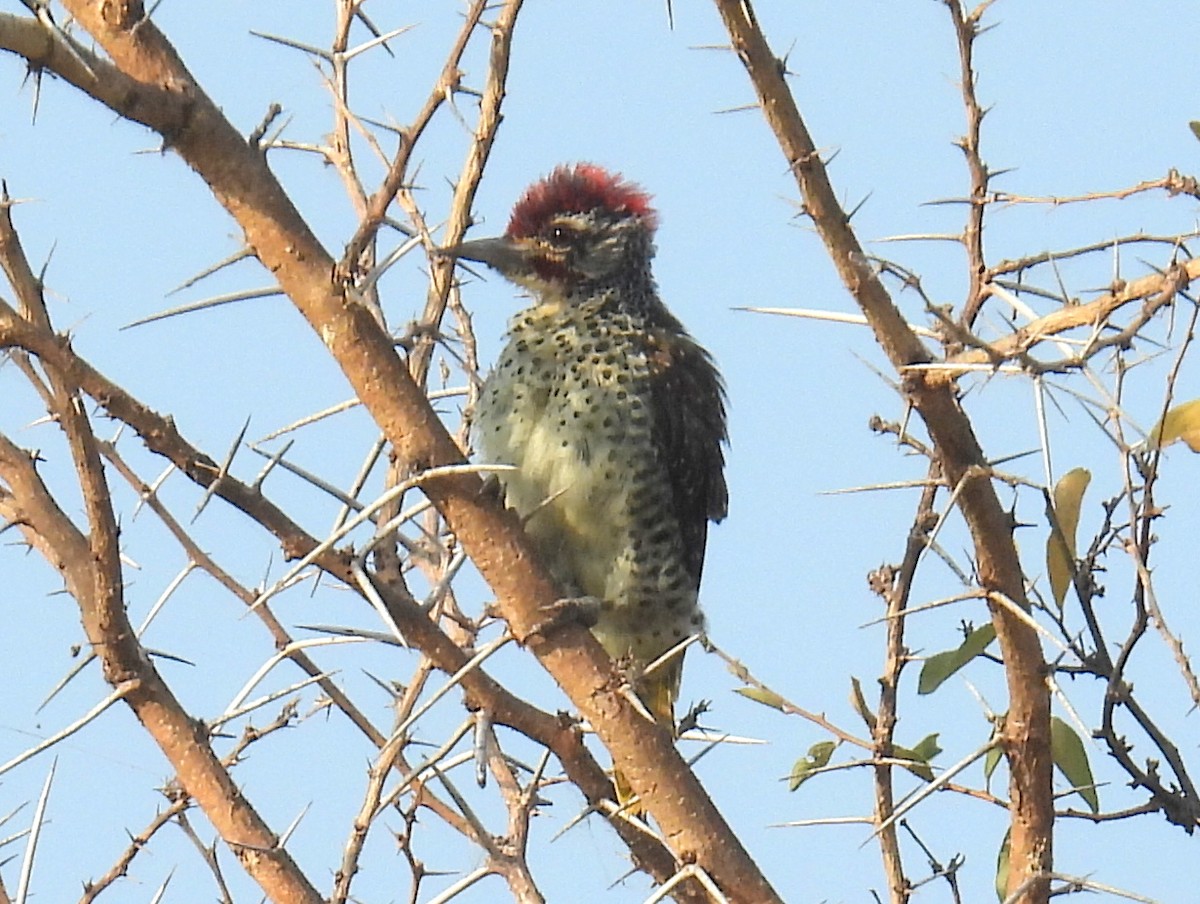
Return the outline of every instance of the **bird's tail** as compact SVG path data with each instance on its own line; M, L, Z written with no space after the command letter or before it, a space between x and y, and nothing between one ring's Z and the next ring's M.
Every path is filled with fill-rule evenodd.
M682 650L670 660L660 665L649 674L638 679L635 684L635 692L655 721L669 730L673 738L677 737L677 727L674 708L679 695L682 676L683 654ZM646 812L639 802L632 802L636 796L622 772L614 769L614 783L618 804L631 816L644 818Z

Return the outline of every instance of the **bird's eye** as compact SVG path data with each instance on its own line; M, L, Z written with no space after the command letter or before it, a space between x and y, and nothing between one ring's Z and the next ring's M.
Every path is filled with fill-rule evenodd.
M551 242L557 245L568 244L572 239L574 234L572 230L565 226L561 225L556 225L551 227L548 237Z

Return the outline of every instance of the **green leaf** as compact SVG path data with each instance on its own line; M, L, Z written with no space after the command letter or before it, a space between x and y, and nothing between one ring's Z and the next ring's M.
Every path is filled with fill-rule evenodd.
M831 741L822 741L814 744L810 747L806 756L798 760L794 765L789 778L789 791L795 791L817 770L827 765L838 743Z
M893 754L896 758L911 761L911 765L903 767L913 774L926 781L932 781L934 777L932 769L929 764L932 759L942 752L937 743L938 734L927 735L913 749L893 745Z
M866 725L870 730L874 731L876 724L876 716L871 710L866 701L859 679L852 676L852 686L851 703L854 709L860 716Z
M1073 567L1076 559L1076 537L1083 496L1091 478L1090 472L1082 468L1075 468L1060 478L1053 490L1053 508L1058 529L1052 524L1046 548L1047 568L1052 594L1057 606L1061 609L1072 580Z
M1189 127L1195 137L1200 141L1200 122L1196 121L1189 121Z
M1166 413L1161 421L1152 428L1146 442L1148 449L1160 449L1182 439L1193 452L1200 452L1200 399L1179 404Z
M774 692L764 688L746 687L735 689L735 692L745 697L782 712L785 708L786 701L779 695Z
M920 760L927 762L931 760L943 751L938 744L939 733L933 733L922 739L912 750Z
M958 648L933 655L924 662L918 681L918 693L922 695L931 693L956 672L986 649L995 637L994 627L989 623L971 631Z
M997 746L993 746L986 752L984 760L984 774L988 789L990 790L990 780L996 768L999 764L1002 758L1002 750Z
M996 893L999 900L1003 902L1007 897L1010 852L1011 842L1011 830L1007 830L998 853L995 886Z
M1094 814L1100 811L1098 797L1083 741L1071 726L1057 717L1051 719L1051 735L1052 755L1054 764L1070 784L1084 800Z

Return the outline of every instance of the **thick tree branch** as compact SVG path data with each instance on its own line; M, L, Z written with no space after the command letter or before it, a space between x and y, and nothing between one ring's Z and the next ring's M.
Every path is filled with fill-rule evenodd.
M958 488L958 503L974 541L980 583L985 589L1026 606L1022 572L1012 536L1013 524L995 494L987 464L951 378L908 366L930 361L929 353L914 334L875 275L831 187L824 166L784 78L784 67L771 51L757 23L749 0L715 0L737 53L749 73L763 111L797 179L809 213L843 281L869 321L878 342L895 368L905 375L903 388L927 426L948 485ZM1001 738L1009 762L1012 824L1009 889L1017 889L1033 878L1021 900L1030 904L1046 901L1049 887L1043 877L1052 869L1053 805L1049 718L1049 693L1044 679L1045 664L1035 631L1002 606L988 602L1003 654L1011 704Z
M84 89L123 116L151 127L199 174L244 231L246 241L320 337L395 450L413 472L463 461L462 455L367 308L348 297L344 286L332 279L336 263L312 233L270 171L262 154L238 133L193 78L154 23L145 18L141 3L66 0L65 6L111 58L117 69L106 67ZM537 560L515 516L487 497L477 476L460 474L431 481L423 489L439 509L496 594L499 607L515 637L528 646L588 720L643 800L678 856L702 867L734 902L779 900L676 750L669 733L646 720L625 692L608 658L585 626L564 625L544 634L559 593Z
M29 327L8 308L0 304L0 347L19 347L62 372L117 419L131 427L151 451L163 456L200 486L207 488L217 479L219 465L181 436L173 422L145 407L75 354L66 341ZM613 798L611 784L572 725L533 707L493 680L483 669L472 669L460 682L471 706L488 709L494 723L514 729L550 749L591 806ZM393 587L377 586L391 616L410 644L423 651L440 671L452 675L468 663L468 655L413 601L397 593ZM220 478L214 493L274 535L288 559L307 556L320 543L259 492L228 474ZM646 833L617 817L610 822L628 846L635 862L662 883L674 874L678 866L672 854ZM356 587L349 550L331 549L319 555L313 564L348 586ZM69 535L39 547L51 562L71 548ZM378 748L387 740L350 710L347 714ZM296 660L310 675L314 664Z
M207 727L190 717L150 661L125 613L119 530L98 445L84 408L80 389L65 369L41 358L50 385L49 408L66 437L82 494L89 529L86 536L68 519L37 475L33 461L5 439L0 446L0 479L8 484L21 511L17 522L30 543L41 548L59 569L80 610L84 630L110 685L123 691L122 697L170 761L183 787L201 806L241 864L273 901L320 902L320 896L251 804L243 796L209 744ZM0 305L0 319L47 335L51 327L39 284L30 269L11 219L11 205L6 195L0 201L0 263L19 297L26 320L19 317L6 305Z
M113 593L103 560L92 556L107 555L105 547L117 545L115 531L111 540L95 540L97 525L93 524L90 538L69 521L38 476L32 459L0 435L0 478L12 491L11 500L0 499L0 513L19 526L25 538L59 569L72 596L77 600L87 636L102 663L107 681L123 692L123 698L170 761L184 789L203 809L243 866L273 901L319 904L321 898L244 796L211 748L205 726L189 716L154 667L126 617L119 593ZM89 510L102 504L95 487L100 464L89 455L79 467L85 481L85 495L94 497Z

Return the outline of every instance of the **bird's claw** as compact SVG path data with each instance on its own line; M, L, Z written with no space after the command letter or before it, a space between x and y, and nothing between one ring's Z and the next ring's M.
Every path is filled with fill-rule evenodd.
M569 624L579 625L591 629L598 621L605 601L593 596L580 596L559 599L548 605L540 607L539 611L546 615L533 633L546 637L558 629Z
M483 478L482 485L479 491L479 498L493 499L503 501L504 499L504 487L497 474L488 474Z

